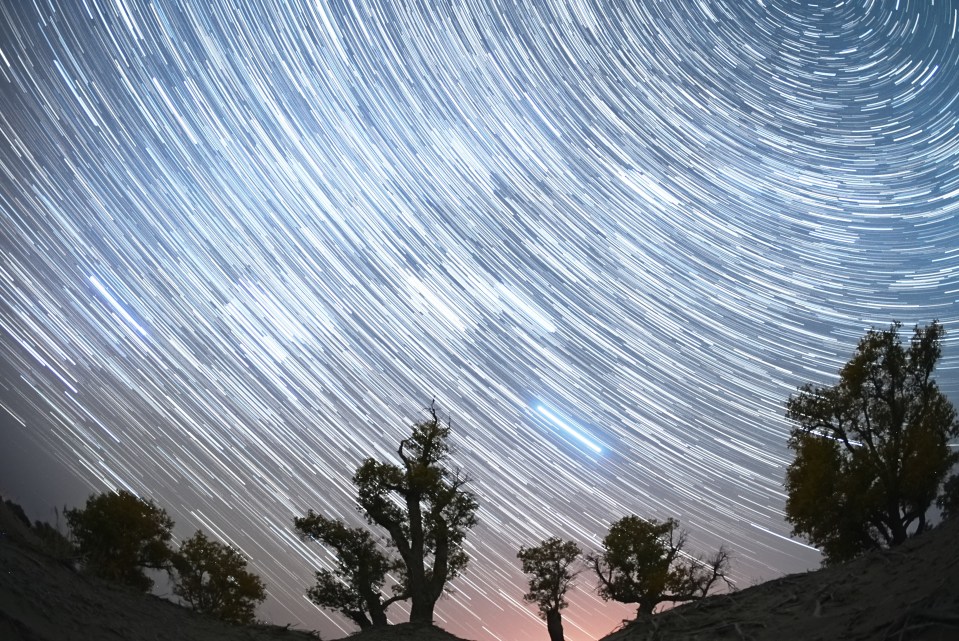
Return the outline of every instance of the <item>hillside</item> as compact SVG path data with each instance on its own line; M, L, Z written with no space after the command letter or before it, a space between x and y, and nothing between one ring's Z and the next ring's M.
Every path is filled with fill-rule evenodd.
M718 639L762 641L802 641L913 640L952 641L959 638L959 519L955 519L891 551L875 552L849 563L812 572L787 576L727 595L718 595L665 612L647 623L635 622L606 637L601 641L692 641Z
M315 635L274 626L236 626L202 616L162 598L138 593L74 571L69 564L50 557L39 550L40 540L0 503L0 641L252 641L318 641Z
M950 641L959 637L959 519L908 542L898 550L871 554L845 565L771 581L728 595L720 595L657 615L651 623L632 623L601 641L689 641L713 639L754 640L913 640ZM316 635L273 626L234 626L203 617L158 597L141 595L77 573L67 565L40 552L32 534L0 505L0 639L7 641L61 641L101 639L132 641L316 641ZM352 636L350 641L462 641L436 627L423 628L406 624Z

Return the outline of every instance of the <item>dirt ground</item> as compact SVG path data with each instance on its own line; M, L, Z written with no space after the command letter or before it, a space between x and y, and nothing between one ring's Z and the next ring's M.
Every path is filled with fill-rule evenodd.
M908 640L953 641L959 638L959 520L955 520L907 543L895 551L877 552L841 566L789 576L726 595L715 596L656 615L650 622L633 622L601 641L697 641L701 640L770 641ZM272 626L236 626L208 618L160 598L136 593L74 571L70 564L41 553L35 536L0 505L0 640L9 641L307 641L319 638L311 633ZM404 624L351 636L349 641L463 641L437 628Z

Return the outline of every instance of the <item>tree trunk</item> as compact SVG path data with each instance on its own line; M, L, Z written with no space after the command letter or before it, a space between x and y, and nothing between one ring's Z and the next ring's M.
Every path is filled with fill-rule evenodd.
M371 624L365 612L356 610L341 610L344 614L358 626L362 630L366 630L370 628Z
M435 599L430 598L424 589L416 592L411 592L411 597L410 622L414 623L433 624L433 613L435 605Z
M431 598L429 587L426 577L425 562L423 520L420 502L421 496L419 492L411 491L406 495L407 512L409 516L409 558L404 558L407 568L407 578L411 603L410 622L432 623L435 600ZM408 476L411 471L407 470Z
M564 641L564 636L561 612L558 610L549 610L546 614L546 620L548 633L551 641Z
M902 522L902 518L897 505L889 509L888 516L888 524L892 538L890 542L890 547L895 547L905 542L908 538L908 534L905 526Z
M637 614L637 618L647 620L651 618L654 610L658 602L651 599L645 599L639 603Z
M373 627L383 627L388 625L388 621L385 610L382 606L378 607L370 608L370 617Z

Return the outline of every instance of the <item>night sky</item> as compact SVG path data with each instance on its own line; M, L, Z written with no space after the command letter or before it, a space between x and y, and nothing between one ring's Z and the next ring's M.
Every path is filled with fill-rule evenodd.
M33 518L53 519L52 505L80 504L89 493L120 487L153 499L170 512L181 540L199 528L244 550L270 589L260 617L341 637L352 626L311 606L304 594L314 569L331 563L321 547L296 541L291 519L309 509L360 524L349 478L366 455L387 460L433 398L453 425L454 462L472 476L482 521L468 539L471 566L437 610L440 626L479 641L545 639L545 626L521 599L526 584L515 557L517 548L556 534L595 550L609 523L627 514L678 519L690 530L693 550L730 546L739 587L819 566L818 552L788 537L782 481L789 460L784 401L803 382L831 383L867 328L941 320L949 332L937 377L946 395L959 402L959 3L939 0L688 0L481 2L477 0L133 2L129 0L0 0L0 493L23 503ZM597 638L634 610L600 602L585 575L563 616L570 641Z

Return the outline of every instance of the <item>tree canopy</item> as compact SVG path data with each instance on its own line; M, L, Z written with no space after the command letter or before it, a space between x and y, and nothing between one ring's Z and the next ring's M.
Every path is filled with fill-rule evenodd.
M385 528L405 567L405 577L411 602L410 622L432 623L435 603L443 593L448 581L456 577L467 565L468 557L463 545L467 531L475 525L478 506L475 496L464 487L469 480L449 465L449 439L451 424L441 422L433 405L430 405L428 420L414 425L411 436L401 441L397 451L400 464L384 463L368 457L352 477L358 491L359 504L370 523Z
M163 569L168 567L172 552L169 547L173 522L164 510L153 503L122 490L116 492L89 496L84 508L65 510L65 516L85 568L95 575L124 584L143 591L150 591L154 581L144 573L144 568Z
M540 616L546 620L548 633L552 641L563 641L564 637L561 611L569 605L565 596L578 572L571 571L571 566L581 554L581 550L575 542L565 541L556 537L552 537L533 547L521 547L517 555L521 562L522 571L529 575L529 589L523 599L538 606Z
M670 518L663 522L643 519L635 515L629 515L612 524L604 539L602 552L588 557L587 562L599 579L598 593L602 599L637 605L639 617L650 616L661 602L683 602L703 598L719 580L726 581L730 555L723 546L711 558L692 557L683 551L688 538L685 531L680 530L678 521Z
M861 339L853 357L839 372L839 382L833 386L804 385L786 402L787 416L794 425L788 445L797 456L786 472L786 518L793 526L793 532L821 549L828 564L853 558L868 549L900 545L912 532L920 532L928 526L926 514L936 497L950 468L959 460L959 453L949 451L948 440L959 435L955 409L939 389L932 375L941 354L942 326L936 321L925 327L916 326L911 341L904 346L899 334L900 324L895 322L888 330L871 330Z
M294 518L294 525L301 538L317 540L332 550L336 558L336 567L334 571L322 569L315 573L316 583L307 592L308 597L317 605L339 612L354 622L362 629L387 625L387 608L395 602L409 598L405 578L405 567L402 562L390 558L379 547L370 532L362 528L350 528L341 521L329 519L310 510L305 518ZM382 589L391 573L399 580L392 588L393 594L390 598L383 598Z
M226 621L242 624L253 623L256 605L266 598L265 586L259 577L247 570L247 561L241 553L233 547L209 540L202 531L198 530L193 537L184 541L177 552L171 556L172 568L173 592L198 612L209 614Z

